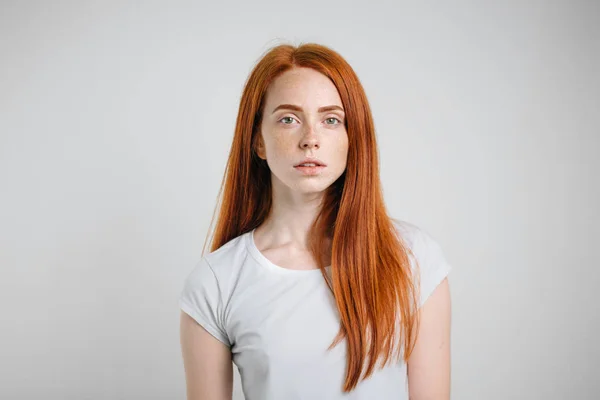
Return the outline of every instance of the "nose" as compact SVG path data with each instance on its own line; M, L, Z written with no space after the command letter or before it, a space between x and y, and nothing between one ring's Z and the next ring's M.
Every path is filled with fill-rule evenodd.
M303 137L300 143L300 147L303 149L311 149L313 148L318 149L320 146L319 140L315 134L312 128L308 128L307 132Z

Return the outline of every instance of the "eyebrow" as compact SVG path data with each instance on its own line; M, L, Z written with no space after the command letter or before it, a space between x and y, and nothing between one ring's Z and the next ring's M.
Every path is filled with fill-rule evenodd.
M302 108L296 105L288 104L281 104L274 109L272 113L274 113L279 110L282 109L286 109L303 112ZM344 110L342 107L335 105L331 105L329 106L324 106L319 108L317 112L321 113L329 111L338 110L344 112Z

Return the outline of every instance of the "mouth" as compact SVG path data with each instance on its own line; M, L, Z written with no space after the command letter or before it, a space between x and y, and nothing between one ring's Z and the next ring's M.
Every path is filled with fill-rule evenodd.
M326 167L325 165L321 165L314 163L304 163L298 165L294 167L297 171L299 171L304 175L317 175L321 173L325 168Z
M300 167L324 167L327 165L326 164L317 159L306 159L301 162L302 163L297 164L294 166L295 168Z

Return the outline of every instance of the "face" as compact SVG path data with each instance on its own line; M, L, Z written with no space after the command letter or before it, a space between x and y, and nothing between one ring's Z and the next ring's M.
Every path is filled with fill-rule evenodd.
M345 127L345 115L339 94L333 83L324 75L310 68L294 68L287 71L274 80L267 91L256 151L260 158L266 160L271 172L273 190L278 193L287 192L291 195L308 196L319 195L342 175L346 167L348 148L348 139ZM316 158L326 166L314 168L295 167L306 158Z

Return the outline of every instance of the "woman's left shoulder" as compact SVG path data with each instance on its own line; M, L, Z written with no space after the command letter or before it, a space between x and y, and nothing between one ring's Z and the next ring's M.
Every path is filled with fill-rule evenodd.
M445 253L437 239L432 236L428 231L417 225L407 221L396 219L392 219L394 225L412 254L411 261L414 270L417 271L420 283L421 301L422 305L433 291L448 275L452 268L446 257Z

